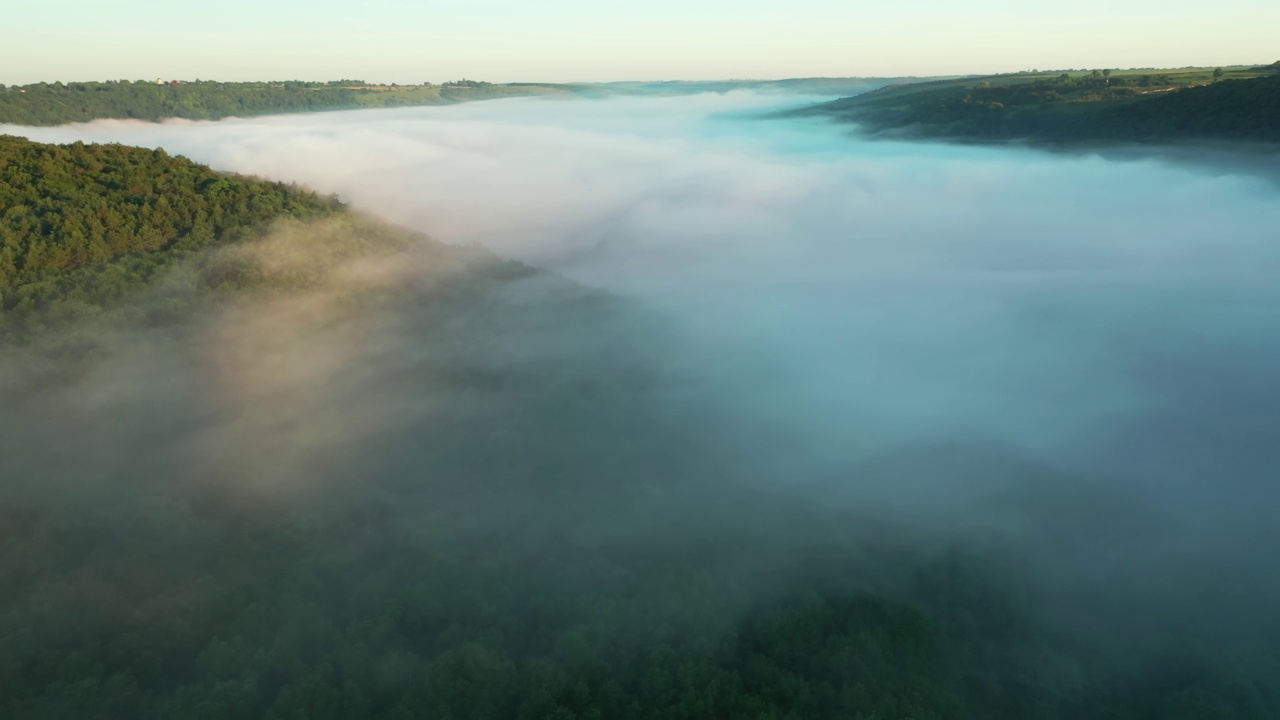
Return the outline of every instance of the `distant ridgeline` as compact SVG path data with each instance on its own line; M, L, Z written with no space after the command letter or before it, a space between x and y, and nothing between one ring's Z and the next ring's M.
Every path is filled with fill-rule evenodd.
M67 307L98 307L128 292L190 252L252 236L278 217L315 217L342 210L342 203L288 185L223 174L188 160L155 150L115 145L48 145L0 134L0 329L34 310L57 304Z
M1047 74L1028 73L894 86L798 111L803 114L822 114L858 123L870 132L976 141L1024 140L1058 144L1119 142L1234 141L1280 143L1280 65L1262 67L1209 70L1131 71Z
M325 110L443 104L515 96L565 92L560 86L524 84L502 85L466 80L434 85L371 85L357 79L328 82L252 82L230 83L207 81L124 81L48 83L9 87L0 86L0 123L34 126L52 125L111 118L156 121L168 118L204 119Z

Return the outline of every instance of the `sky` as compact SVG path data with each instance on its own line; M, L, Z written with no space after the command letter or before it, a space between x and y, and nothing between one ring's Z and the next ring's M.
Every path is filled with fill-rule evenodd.
M1273 62L1280 53L1280 4L1270 0L1243 0L1216 7L1198 0L1145 0L1054 2L919 0L894 3L839 0L653 0L604 3L581 0L472 0L465 2L374 0L356 3L333 0L227 0L223 2L158 4L151 0L9 0L0 32L0 83L166 78L235 80L352 78L402 84L468 78L494 82L537 81L546 82L964 74L1040 69L1211 66Z

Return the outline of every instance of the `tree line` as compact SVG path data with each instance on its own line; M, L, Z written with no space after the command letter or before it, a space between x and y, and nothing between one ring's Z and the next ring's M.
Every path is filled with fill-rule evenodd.
M331 83L279 82L230 83L210 82L126 81L113 82L38 83L0 91L0 123L35 126L82 122L103 118L135 119L157 121L167 118L206 119L276 113L359 107L356 91Z

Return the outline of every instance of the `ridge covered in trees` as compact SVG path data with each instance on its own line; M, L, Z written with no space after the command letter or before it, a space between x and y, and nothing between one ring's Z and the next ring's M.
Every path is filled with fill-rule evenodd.
M1259 143L1280 143L1280 74L1269 68L1245 68L1228 70L1126 71L1097 70L1085 73L1024 73L890 87L798 111L857 123L869 132L984 142L1015 140L1063 144L1132 142L1163 143L1182 141L1241 141Z
M65 313L106 305L193 251L258 235L269 222L281 217L305 218L336 212L343 207L333 198L326 198L287 185L224 174L159 149L153 150L119 145L84 144L52 145L0 134L0 327L9 327L38 310L56 305Z
M0 88L0 123L33 126L54 125L98 119L134 119L157 121L169 118L208 120L230 117L313 111L443 104L516 96L565 92L561 86L528 84L504 85L466 80L437 84L405 85L372 85L358 79L327 82L285 81L281 82L150 81L121 81L40 83Z
M1275 628L1226 611L1208 635L1110 637L1123 617L1018 555L1030 543L1099 535L1118 549L1142 524L1100 515L1089 484L1022 463L995 466L1021 487L1053 488L1010 511L1036 536L935 546L850 504L728 479L700 424L665 408L657 396L669 339L639 307L472 248L453 248L355 217L335 202L288 186L223 175L164 152L114 146L47 146L4 137L0 182L8 239L16 263L7 285L38 329L29 347L0 349L0 716L32 720L74 718L463 719L873 718L1053 720L1260 719L1280 714ZM80 316L75 329L34 320L66 298L137 312ZM1089 633L1053 614L1065 607L1099 614ZM964 457L941 452L936 467L956 467ZM212 291L222 304L192 303Z

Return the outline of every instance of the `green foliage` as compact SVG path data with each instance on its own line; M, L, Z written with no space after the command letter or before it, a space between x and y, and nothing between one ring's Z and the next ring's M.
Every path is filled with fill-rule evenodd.
M57 312L44 318L88 312L119 298L190 252L256 235L272 221L281 217L304 218L340 210L339 202L286 185L221 174L183 158L170 157L166 152L116 145L47 145L11 136L0 136L0 330L11 329L35 312L57 307Z

